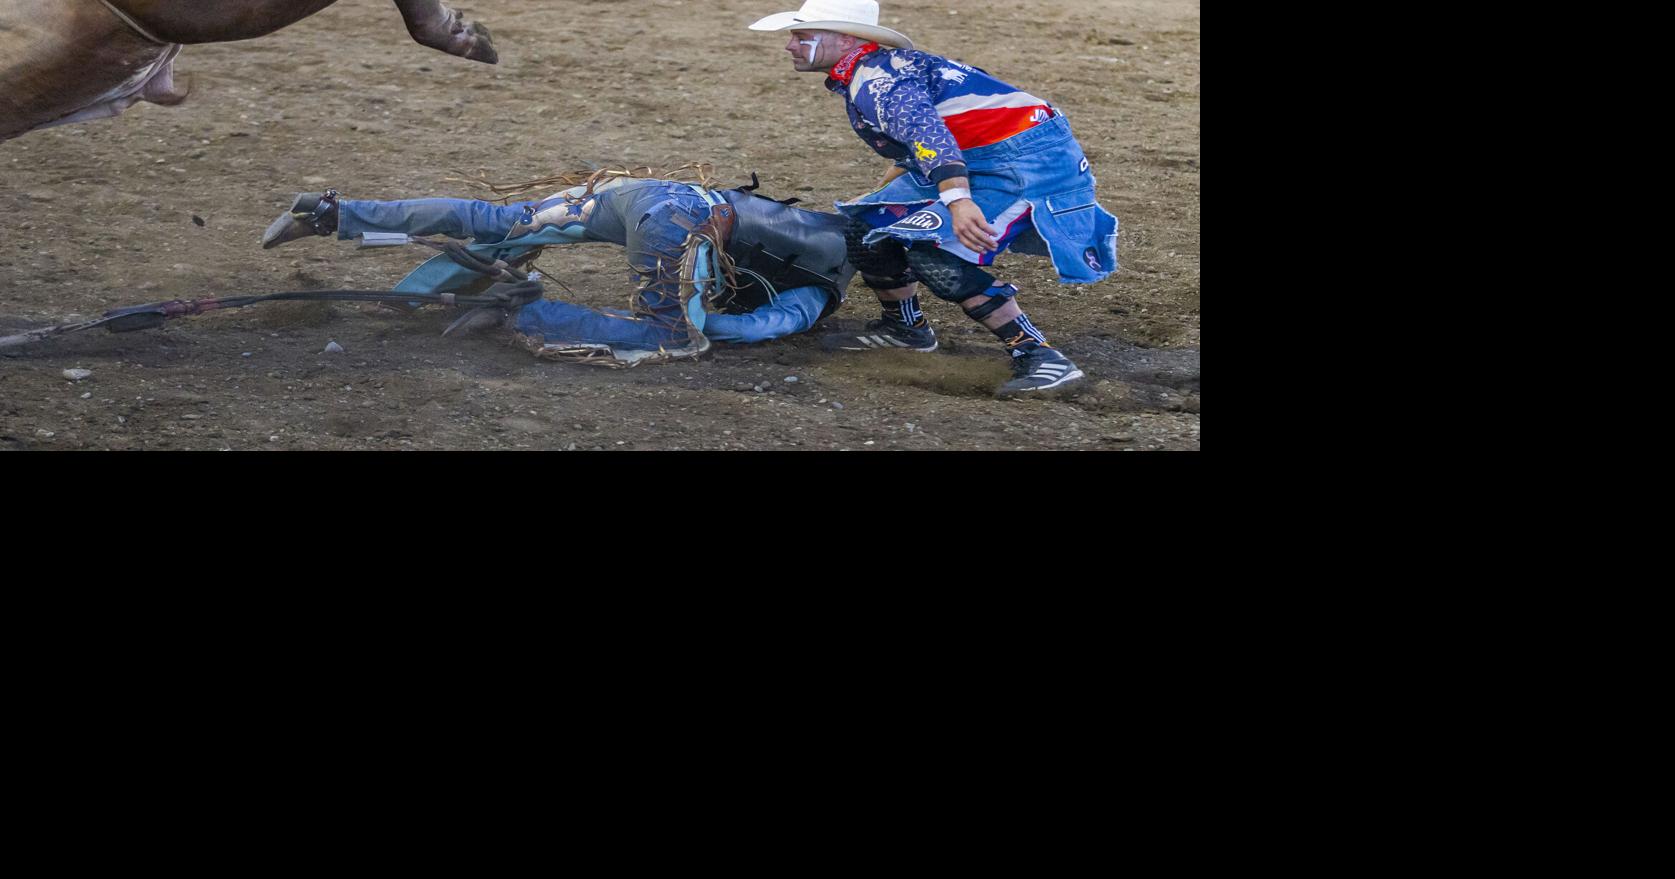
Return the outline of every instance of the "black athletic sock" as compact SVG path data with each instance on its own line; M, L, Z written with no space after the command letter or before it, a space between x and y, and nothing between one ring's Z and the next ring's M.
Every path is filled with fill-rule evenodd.
M1020 313L1014 320L991 330L1008 348L1014 358L1047 344L1044 335L1032 325L1026 315Z
M905 300L897 301L880 301L883 319L896 321L911 327L917 327L923 319L917 294Z

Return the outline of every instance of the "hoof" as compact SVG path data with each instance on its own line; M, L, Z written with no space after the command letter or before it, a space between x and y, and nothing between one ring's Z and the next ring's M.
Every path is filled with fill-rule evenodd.
M462 56L468 59L492 65L498 63L498 53L494 46L492 38L487 28L479 23L472 23L470 30L472 37L469 48Z
M488 64L498 64L498 55L488 29L479 22L465 20L457 10L443 5L441 16L411 27L410 32L417 42L448 54Z

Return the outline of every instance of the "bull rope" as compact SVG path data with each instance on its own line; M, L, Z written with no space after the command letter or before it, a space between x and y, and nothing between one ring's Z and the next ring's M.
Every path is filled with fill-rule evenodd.
M158 45L169 46L174 44L160 39L153 35L135 19L117 7L107 0L98 0L101 4L143 38Z

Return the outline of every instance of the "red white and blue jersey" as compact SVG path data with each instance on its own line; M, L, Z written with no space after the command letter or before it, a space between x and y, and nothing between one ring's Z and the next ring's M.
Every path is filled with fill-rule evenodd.
M1030 129L1056 115L1048 103L963 63L911 49L881 49L877 43L865 43L837 62L826 81L827 89L845 96L848 115L857 134L882 157L908 161L934 183L967 174L962 150L991 145Z

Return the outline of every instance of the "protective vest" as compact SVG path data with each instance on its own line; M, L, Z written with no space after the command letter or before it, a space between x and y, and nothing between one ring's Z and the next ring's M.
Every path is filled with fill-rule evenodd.
M726 249L737 270L739 288L725 290L711 304L728 312L748 311L766 304L781 291L804 286L820 286L830 295L823 317L836 310L846 296L846 290L857 269L847 259L847 245L844 231L849 220L840 215L798 208L743 189L718 191L736 213Z

